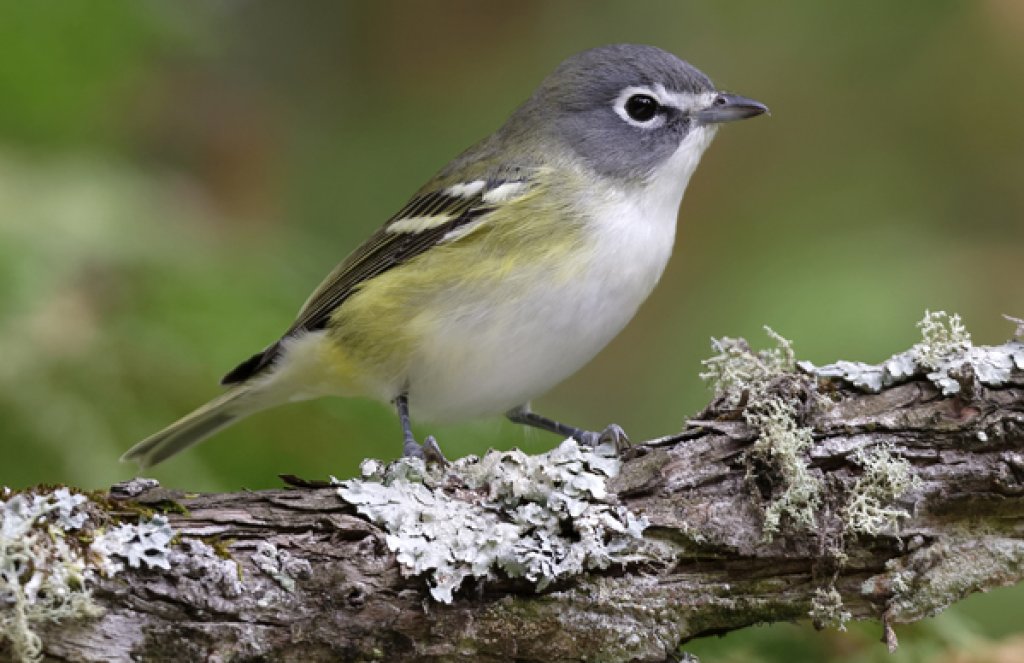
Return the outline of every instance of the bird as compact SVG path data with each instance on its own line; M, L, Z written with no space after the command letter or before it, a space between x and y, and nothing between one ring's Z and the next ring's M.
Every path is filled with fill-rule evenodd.
M417 443L411 421L458 421L505 414L511 421L572 438L585 445L625 438L621 428L613 424L596 433L536 414L529 403L580 369L622 330L655 287L672 253L680 203L689 180L721 124L765 114L769 108L756 100L716 89L706 74L669 52L650 45L612 44L586 50L566 58L494 133L461 153L432 177L406 204L339 264L310 295L283 336L230 371L221 382L228 388L221 395L129 449L121 458L145 468L161 462L249 415L281 404L326 396L369 397L394 405L401 426L402 455L440 462L445 459L432 435Z

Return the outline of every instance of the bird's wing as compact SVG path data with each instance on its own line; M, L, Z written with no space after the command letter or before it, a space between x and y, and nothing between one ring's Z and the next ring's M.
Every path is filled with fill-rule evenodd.
M513 179L482 179L421 191L330 273L304 304L295 321L281 338L286 338L301 331L321 329L327 324L333 312L365 282L423 253L432 247L457 241L486 222L489 213L503 205L520 198L530 190L531 184L527 178ZM222 384L232 384L245 381L273 362L280 350L280 341L242 363L222 379Z

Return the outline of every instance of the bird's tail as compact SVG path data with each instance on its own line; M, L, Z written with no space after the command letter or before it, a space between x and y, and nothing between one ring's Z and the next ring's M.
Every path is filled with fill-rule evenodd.
M261 398L252 398L257 395L249 385L243 384L231 389L217 398L207 403L160 431L139 442L122 455L121 462L135 461L141 469L153 466L202 441L216 432L257 411L267 407L267 403L260 403Z

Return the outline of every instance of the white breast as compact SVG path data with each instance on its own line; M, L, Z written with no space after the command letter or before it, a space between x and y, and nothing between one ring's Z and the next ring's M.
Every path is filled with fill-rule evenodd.
M580 275L555 283L540 277L531 292L510 289L476 303L461 302L461 312L432 339L427 340L409 375L409 401L414 416L420 419L454 420L499 414L539 396L578 370L605 346L629 322L658 281L672 252L678 209L685 187L715 131L711 128L694 130L655 178L645 184L627 188L604 182L588 193L588 199L580 202L581 211L588 216L589 245L581 248L588 268Z

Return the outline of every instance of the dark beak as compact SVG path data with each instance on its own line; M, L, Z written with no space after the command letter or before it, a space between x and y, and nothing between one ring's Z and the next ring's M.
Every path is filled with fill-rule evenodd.
M694 113L694 117L702 124L716 124L746 119L770 112L767 106L752 99L732 94L720 93L715 98L711 105L704 109Z

